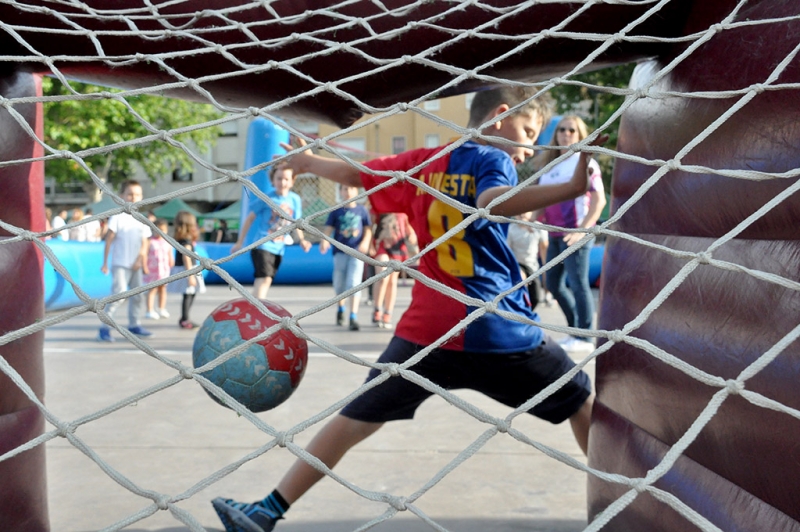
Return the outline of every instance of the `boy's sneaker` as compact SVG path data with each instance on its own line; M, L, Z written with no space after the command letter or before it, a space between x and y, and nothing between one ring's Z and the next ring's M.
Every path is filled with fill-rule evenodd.
M351 318L350 321L349 326L349 330L353 331L357 331L361 329L358 322L355 318Z
M224 499L219 497L212 500L212 505L224 526L227 532L271 532L274 528L277 521L282 518L263 506L258 502L249 504L236 502L230 499Z
M165 309L159 309L158 314L159 312L160 317L165 318L171 317L170 316L169 312Z
M159 320L161 317L157 312L153 311L150 311L146 313L145 317L148 319L155 320Z
M578 339L579 338L570 337L569 340L561 344L561 346L565 351L570 352L592 352L595 348L594 344L590 341Z
M380 326L381 320L381 312L379 309L375 309L373 313L372 322L373 323L379 326Z
M109 328L105 327L101 327L98 332L97 341L112 343L116 340L111 336L111 332Z
M336 324L341 327L344 323L344 311L342 310L338 310L337 312L336 319Z
M179 328L190 330L198 327L198 325L194 323L189 320L183 320L179 321Z
M128 327L128 330L133 334L140 337L148 337L152 336L153 333L145 329L140 326L136 326L132 327Z
M391 321L391 315L385 312L382 316L379 326L382 328L387 329L392 329L393 325Z

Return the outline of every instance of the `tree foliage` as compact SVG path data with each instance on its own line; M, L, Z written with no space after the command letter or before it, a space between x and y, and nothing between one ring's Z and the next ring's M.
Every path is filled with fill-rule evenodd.
M551 94L556 101L556 115L576 114L582 117L591 131L600 127L617 111L624 101L624 96L614 94L603 89L605 87L627 88L635 65L632 63L586 73L575 76L571 79L593 86L589 87L569 84L562 84L552 90ZM613 172L613 158L606 156L597 156L607 191L610 190L610 183ZM616 150L619 126L619 118L604 129L610 138L605 147ZM535 160L527 160L518 170L521 177L527 177L537 170ZM550 144L552 139L542 139L546 144Z
M596 89L574 85L560 85L551 92L557 103L557 114L579 114L589 126L591 131L603 125L617 111L624 101L624 96L613 94L600 88ZM627 88L636 64L632 63L590 72L576 76L572 79L597 87L608 87ZM608 191L613 170L613 158L601 156L597 158L602 170L603 175ZM616 150L619 127L619 118L604 130L610 137L606 147Z
M73 152L112 145L146 137L153 134L144 126L145 121L158 130L172 130L217 119L223 115L212 106L151 95L124 96L131 109L117 99L99 96L91 99L76 99L73 92L80 94L120 93L120 91L82 83L70 83L72 91L56 79L44 78L43 83L43 96L70 96L65 99L44 102L44 140L51 148ZM154 182L178 169L191 172L194 163L186 152L159 139L148 142L118 147L110 151L82 157L86 164L100 179L114 185L132 176L137 166L143 169L150 179ZM57 183L81 183L90 195L96 188L88 173L74 159L54 159L46 162L46 175L55 179ZM222 132L219 127L204 127L173 137L199 153L207 152Z

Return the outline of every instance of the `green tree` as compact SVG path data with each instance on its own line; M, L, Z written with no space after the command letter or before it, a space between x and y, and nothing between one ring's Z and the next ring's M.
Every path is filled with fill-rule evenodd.
M142 138L153 134L143 125L143 120L158 130L172 130L218 119L223 115L212 106L163 97L146 95L125 96L125 101L141 118L137 118L122 101L112 98L75 99L73 92L56 79L43 78L43 96L72 96L63 100L44 102L44 141L55 150L76 152ZM113 186L133 175L136 166L140 166L153 182L177 170L192 171L193 161L185 151L159 139L148 142L119 147L107 152L82 157L84 162L101 180ZM99 190L87 172L74 159L54 159L46 162L45 174L61 184L81 183L92 201L97 200ZM201 153L207 152L222 132L217 126L198 129L172 137ZM82 83L70 82L71 89L80 94L119 93L122 91Z
M570 79L593 86L589 87L567 84L563 84L551 90L551 94L556 101L556 111L557 115L578 114L583 118L591 131L603 125L624 102L625 97L606 91L603 87L627 88L635 65L631 63L584 73ZM614 159L607 156L597 156L600 165L607 191L610 190L610 183L613 172ZM616 149L619 129L619 118L604 130L610 137L606 147L610 149ZM520 177L532 174L534 167L526 161L524 168L520 169ZM543 139L544 143L549 144L551 139Z

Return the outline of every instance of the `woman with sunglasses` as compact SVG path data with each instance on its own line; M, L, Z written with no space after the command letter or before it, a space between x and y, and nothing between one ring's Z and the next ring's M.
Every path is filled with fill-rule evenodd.
M569 327L591 330L594 313L594 302L589 281L589 267L590 253L594 243L592 238L546 273L546 287L553 295L565 315ZM544 209L544 223L566 229L589 228L595 225L606 203L605 194L599 165L592 159L589 164L590 186L586 194ZM543 168L559 157L569 153L568 147L586 138L588 133L586 124L579 116L567 115L560 120L550 144L565 147L559 150L546 150L540 157L538 168ZM538 184L547 185L567 182L572 175L580 155L576 152L549 170L541 178ZM569 232L553 231L549 233L548 262L579 241L586 235L582 232ZM591 351L594 347L590 337L584 336L569 336L560 342L566 351Z

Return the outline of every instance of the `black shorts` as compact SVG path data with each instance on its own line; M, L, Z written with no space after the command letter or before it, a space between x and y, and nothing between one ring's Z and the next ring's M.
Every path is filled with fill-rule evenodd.
M574 367L574 363L554 340L547 336L541 345L526 352L507 354L494 354L466 352L436 349L410 369L445 389L472 389L513 408L523 404ZM381 422L413 418L416 408L433 393L397 375L361 394L342 410L342 415L363 422ZM591 383L585 372L581 371L559 389L529 411L532 415L556 424L566 420L579 410L591 393ZM402 363L424 348L395 336L379 359L380 363ZM381 373L373 368L368 375L367 383Z
M276 255L262 249L255 249L251 250L251 258L254 268L254 278L265 278L267 277L274 278L280 266L282 259L282 255Z

